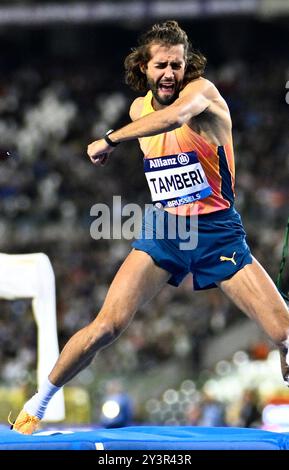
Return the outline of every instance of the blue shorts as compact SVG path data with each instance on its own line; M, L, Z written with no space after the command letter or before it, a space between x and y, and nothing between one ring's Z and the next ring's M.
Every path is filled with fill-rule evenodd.
M192 273L194 289L199 290L216 287L216 283L229 278L247 264L252 264L252 256L246 241L246 236L239 213L233 208L197 217L176 216L151 205L145 212L140 236L131 244L135 249L143 251L149 254L157 265L169 272L171 276L168 282L177 287L188 273ZM188 243L185 238L185 234L188 238Z

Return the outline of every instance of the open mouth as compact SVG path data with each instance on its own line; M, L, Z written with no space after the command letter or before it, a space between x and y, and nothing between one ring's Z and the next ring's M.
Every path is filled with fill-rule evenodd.
M174 83L160 83L158 87L158 88L161 92L166 94L170 94L174 92L175 87Z

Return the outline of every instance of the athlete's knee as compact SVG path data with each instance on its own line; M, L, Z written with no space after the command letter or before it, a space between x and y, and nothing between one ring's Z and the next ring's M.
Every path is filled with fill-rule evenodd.
M273 331L272 338L277 347L282 349L282 348L285 344L287 348L289 344L289 325L287 322L283 325L279 325L274 329L273 327Z
M289 372L288 353L288 346L286 342L284 342L284 344L279 347L280 358L281 366L281 370L285 385L288 386L289 386Z
M109 345L121 334L122 330L121 326L117 323L107 319L107 320L103 319L99 320L97 318L89 325L88 329L87 344L87 349L93 350L97 351L97 350Z
M99 328L102 332L102 336L106 336L107 340L107 341L111 342L118 338L127 326L128 322L126 320L125 322L123 318L116 317L112 317L101 323Z
M280 310L273 312L277 315L274 317L276 320L272 329L271 338L274 342L276 346L279 350L281 363L281 370L285 385L289 386L289 333L289 326L288 313L286 308L285 310L281 311Z
M101 333L101 336L104 338L107 343L109 343L115 340L120 334L122 330L122 326L118 323L115 321L111 320L107 321L101 321L98 326L98 331L102 332Z
M282 347L285 341L289 343L289 313L287 307L280 302L280 303L272 306L269 311L267 316L263 315L264 321L267 325L267 331L269 335L277 347Z
M124 329L126 328L133 317L135 313L135 309L127 301L126 303L114 301L114 302L105 303L100 311L96 321L101 321L107 324L111 329L115 337L119 336Z

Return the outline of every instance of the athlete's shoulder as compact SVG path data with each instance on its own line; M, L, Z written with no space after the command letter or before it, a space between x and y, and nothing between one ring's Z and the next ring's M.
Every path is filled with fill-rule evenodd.
M191 81L185 85L180 94L181 95L190 94L188 93L196 94L201 93L211 98L219 94L219 92L214 84L209 80L203 77L199 77Z
M136 119L140 118L143 106L144 98L145 97L138 97L131 103L129 114L132 121L136 120Z

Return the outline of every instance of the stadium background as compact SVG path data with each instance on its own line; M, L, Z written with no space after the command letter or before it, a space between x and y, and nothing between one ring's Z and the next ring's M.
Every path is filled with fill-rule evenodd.
M252 251L275 280L277 275L288 212L288 174L289 162L288 105L285 100L286 84L289 79L288 48L289 40L289 1L183 2L183 10L177 2L126 2L102 3L102 9L90 10L100 2L62 2L62 10L41 8L50 4L33 1L2 1L0 11L0 147L12 149L17 157L0 164L0 221L1 251L7 253L45 252L50 258L56 275L59 341L61 348L71 334L91 320L101 305L108 287L117 269L130 249L130 242L123 240L93 240L90 235L90 208L97 202L112 205L112 195L122 195L122 203L136 202L142 205L150 200L142 170L142 158L136 142L124 143L115 150L108 166L103 169L94 168L86 156L86 145L110 128L116 128L128 121L129 104L135 96L124 84L123 60L141 32L154 22L167 18L176 18L194 43L208 58L207 77L215 83L229 104L233 120L237 174L236 205L242 214ZM240 413L248 395L250 404L257 402L257 414L250 425L261 425L260 411L268 401L288 401L274 353L260 331L255 327L216 290L191 295L191 282L188 278L178 290L167 286L156 299L138 313L129 328L117 342L99 355L91 366L70 383L67 389L67 417L70 422L97 422L110 379L119 379L134 402L134 422L177 424L201 422L199 416L206 403L218 400L217 406L225 410L226 424L247 425ZM35 389L36 331L29 300L3 301L0 304L0 347L1 420L5 422L8 408L18 409L20 401ZM71 15L77 5L80 13ZM284 286L289 282L287 269ZM85 5L87 14L81 15Z

